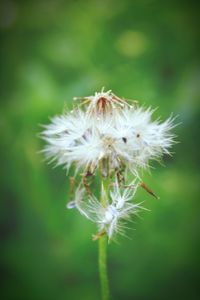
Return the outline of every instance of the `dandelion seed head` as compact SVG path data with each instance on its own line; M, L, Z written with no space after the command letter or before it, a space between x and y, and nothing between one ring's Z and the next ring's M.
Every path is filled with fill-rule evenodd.
M115 233L123 233L124 221L129 219L132 214L136 214L142 208L140 204L135 204L130 200L134 198L140 178L139 172L142 169L148 168L152 160L157 160L164 154L169 154L175 138L171 131L174 127L174 119L172 116L162 123L160 120L153 120L153 109L131 105L124 99L118 97L110 90L105 92L103 88L100 92L96 92L93 96L84 97L78 107L69 112L52 118L50 124L43 126L42 138L46 143L43 151L47 159L57 165L62 165L68 169L73 165L76 169L75 173L82 172L83 176L80 184L76 190L74 195L74 199L67 204L67 209L76 208L84 216L97 224L100 231L105 231L110 240ZM89 192L89 185L86 180L89 173L92 177L97 169L100 170L102 176L106 178L110 176L116 178L114 185L107 198L105 205L102 205L93 194L85 201L85 191ZM132 183L122 190L122 182L126 181L126 172L131 172L135 178Z

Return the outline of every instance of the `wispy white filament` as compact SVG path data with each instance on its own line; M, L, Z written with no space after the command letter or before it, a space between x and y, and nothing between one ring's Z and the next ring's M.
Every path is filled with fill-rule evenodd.
M83 215L87 218L96 223L100 232L105 231L110 239L112 238L114 234L118 233L124 235L124 229L126 228L125 223L126 220L129 220L130 216L133 214L137 215L139 210L143 209L141 203L135 203L131 202L137 189L137 185L132 183L130 186L135 188L131 189L129 188L121 192L118 184L116 180L114 188L115 189L110 191L109 198L106 194L102 185L102 194L104 198L105 203L104 205L99 202L96 197L92 196L85 201L81 201L77 199L76 206L79 211Z

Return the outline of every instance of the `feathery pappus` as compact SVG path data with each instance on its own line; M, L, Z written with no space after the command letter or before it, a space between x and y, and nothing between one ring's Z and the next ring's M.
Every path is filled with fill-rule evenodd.
M154 111L150 108L140 107L136 101L132 101L121 98L112 93L109 89L106 93L102 88L102 92L96 92L94 96L74 98L78 105L70 112L66 112L62 115L53 117L50 124L45 125L41 137L46 141L46 145L42 151L43 151L47 159L53 162L57 165L62 165L68 169L72 166L75 167L75 174L81 174L81 179L75 192L74 196L74 200L69 202L67 207L71 208L75 207L84 216L97 224L98 228L98 232L94 239L104 234L108 235L109 240L117 233L124 233L123 221L127 220L141 208L141 204L136 204L130 200L134 198L136 190L140 186L147 190L146 191L155 196L155 194L142 182L139 174L141 169L145 169L149 167L151 161L160 159L163 154L170 154L170 150L174 142L175 135L170 131L175 127L173 116L169 117L166 121L154 120L152 116ZM95 177L96 173L100 173L102 182L101 193L103 198L103 202L98 200L92 191L90 179ZM128 185L126 183L130 174L134 179L134 184ZM104 184L106 180L110 183L106 190Z

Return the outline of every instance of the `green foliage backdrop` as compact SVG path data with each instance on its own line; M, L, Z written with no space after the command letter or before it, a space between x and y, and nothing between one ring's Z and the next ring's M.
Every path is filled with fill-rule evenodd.
M91 241L91 235L97 229L75 211L67 211L65 207L68 197L69 180L62 168L55 169L43 162L43 156L37 152L44 146L37 136L40 129L39 124L47 123L52 115L62 113L64 106L73 107L72 97L89 95L103 88L112 89L117 95L139 100L141 104L159 108L154 117L161 115L164 120L173 111L181 123L175 131L180 142L174 148L174 157L163 157L166 168L154 163L151 172L143 175L145 180L161 197L158 202L141 191L137 195L137 201L145 201L145 205L152 212L143 212L140 219L135 220L133 226L135 230L128 233L130 239L120 238L118 244L113 243L109 245L109 274L113 299L131 300L170 299L199 299L198 288L200 266L199 255L200 246L199 229L200 224L199 211L200 207L199 194L199 151L200 89L199 40L198 36L199 18L197 1L164 1L152 0L96 1L89 0L81 1L45 0L25 1L3 0L0 4L1 45L0 49L1 65L1 110L0 114L1 146L0 154L1 166L0 239L1 259L0 265L1 279L1 299L9 300L100 299L97 263L97 244Z

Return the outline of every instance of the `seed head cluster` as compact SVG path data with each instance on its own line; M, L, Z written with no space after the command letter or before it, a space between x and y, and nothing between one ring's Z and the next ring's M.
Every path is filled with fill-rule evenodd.
M136 215L140 209L142 209L141 203L134 203L132 200L138 187L141 186L147 190L150 194L155 195L141 180L139 174L141 169L147 169L151 160L159 160L163 154L170 154L170 149L174 142L174 135L170 132L174 125L174 119L171 117L164 122L158 120L152 121L153 109L140 107L137 102L119 98L110 91L106 92L102 91L92 96L80 98L74 98L78 103L76 108L71 111L55 117L51 119L51 124L45 125L41 136L47 143L43 151L47 159L56 163L56 165L62 165L68 169L71 167L75 167L75 176L71 178L71 191L73 193L73 200L68 202L67 208L77 208L80 213L87 218L97 224L98 232L93 239L99 238L106 233L110 240L117 233L124 234L126 220L130 219L131 215ZM103 201L98 200L94 194L91 181L94 177L101 178L101 197ZM131 173L133 178L133 182L129 184L126 183ZM109 183L105 189L105 182Z

